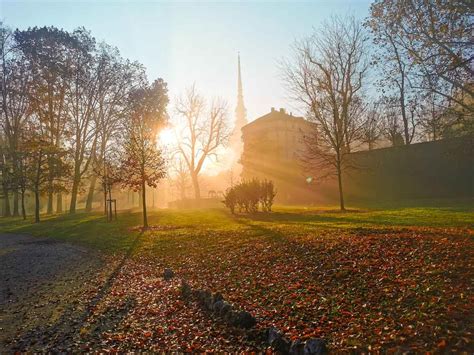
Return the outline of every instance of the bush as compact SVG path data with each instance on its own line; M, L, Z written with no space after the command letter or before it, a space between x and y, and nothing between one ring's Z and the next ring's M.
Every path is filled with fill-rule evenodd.
M254 213L258 211L260 207L263 212L270 212L273 204L276 191L273 182L265 180L261 181L257 179L253 179L249 181L244 181L228 189L227 190L224 196L224 205L229 208L233 215L238 206L239 212Z

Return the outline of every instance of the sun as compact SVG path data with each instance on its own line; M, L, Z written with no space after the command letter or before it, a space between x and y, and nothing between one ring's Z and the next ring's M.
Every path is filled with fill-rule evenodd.
M174 129L170 128L166 128L162 130L161 131L158 136L158 143L162 146L167 146L171 145L176 142L177 137L176 136Z

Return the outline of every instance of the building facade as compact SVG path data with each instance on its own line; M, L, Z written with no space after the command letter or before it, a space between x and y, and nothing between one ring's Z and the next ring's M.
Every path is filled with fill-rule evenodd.
M303 139L305 133L312 129L311 124L303 118L294 116L288 113L282 108L276 111L273 107L269 113L249 123L242 128L243 151L241 157L242 171L241 176L243 180L254 178L273 180L277 190L276 201L282 203L308 203L314 200L314 192L312 186L307 183L307 177L299 161L299 157L305 150Z

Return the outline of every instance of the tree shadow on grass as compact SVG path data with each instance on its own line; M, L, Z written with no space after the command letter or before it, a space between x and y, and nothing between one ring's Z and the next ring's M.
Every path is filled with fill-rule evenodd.
M278 211L269 213L259 213L237 217L237 220L247 219L251 221L292 226L297 225L304 227L313 227L333 229L335 228L346 229L365 229L386 227L390 228L397 227L461 227L472 228L474 221L473 219L469 220L468 213L459 213L455 210L451 210L446 214L442 211L437 210L433 212L425 209L419 210L400 210L372 211L350 210L345 212L335 211L312 211L282 212Z
M137 235L131 245L118 264L112 271L95 296L82 309L78 309L77 305L81 301L76 299L82 294L71 294L66 304L59 304L58 308L64 307L64 310L59 318L55 321L46 325L42 324L20 335L10 343L11 351L30 351L35 350L43 352L56 351L67 351L76 350L79 343L86 341L93 342L96 337L103 331L112 329L117 325L125 318L136 302L132 299L128 298L118 310L117 307L109 308L97 319L92 324L88 324L89 319L97 305L106 297L119 273L138 247L143 232ZM100 342L99 338L96 342Z

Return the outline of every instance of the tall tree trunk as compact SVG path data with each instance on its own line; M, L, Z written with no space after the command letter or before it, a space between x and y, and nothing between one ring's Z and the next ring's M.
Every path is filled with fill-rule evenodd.
M57 214L61 214L63 211L62 197L62 193L60 191L56 196L56 212Z
M343 192L342 173L341 165L339 161L337 164L338 186L339 190L340 208L341 211L345 211L345 206Z
M198 177L196 174L192 174L192 181L195 195L195 199L198 200L199 200L201 196L200 195L200 189Z
M26 220L26 216L25 201L25 191L22 190L21 193L21 204L22 214L23 220Z
M19 212L19 196L17 188L15 186L15 190L13 192L13 215L14 217L18 217L20 215Z
M40 205L39 190L38 192L39 187L37 186L36 185L35 192L35 223L39 223L40 221Z
M147 212L146 203L146 194L145 183L143 180L142 185L142 200L143 218L143 226L144 228L148 228Z
M108 190L104 189L104 214L107 218L108 214L107 199L107 191Z
M71 191L71 197L69 213L73 215L76 211L76 207L77 199L79 184L78 180L77 175L74 177L73 184Z
M9 193L7 188L4 184L3 186L4 202L3 216L6 217L11 217L10 203L9 198Z
M92 209L92 205L94 196L96 180L96 175L94 174L91 179L90 183L89 190L86 203L86 209L85 207L86 212L90 212Z

